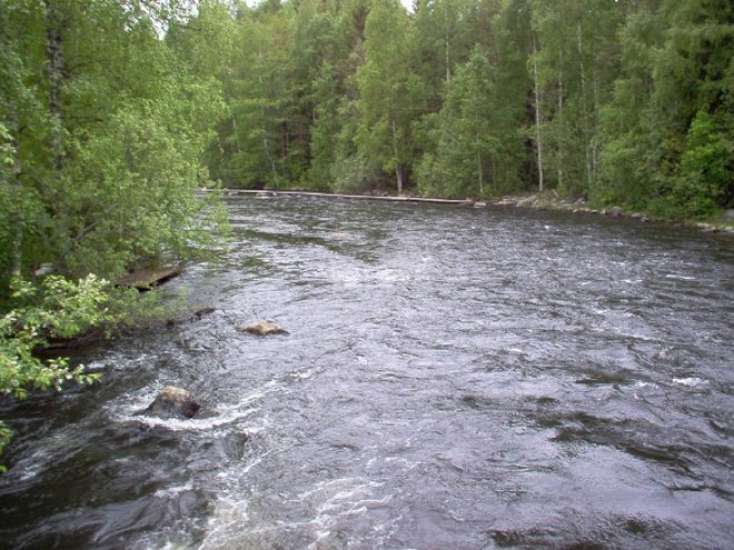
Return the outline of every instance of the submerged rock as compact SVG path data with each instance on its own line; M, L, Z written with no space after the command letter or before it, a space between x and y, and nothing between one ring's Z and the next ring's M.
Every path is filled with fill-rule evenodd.
M200 404L193 399L190 391L185 389L173 386L166 386L161 391L151 405L147 408L145 412L162 418L193 418L201 408Z
M266 320L264 321L260 321L249 325L238 327L237 331L263 336L277 334L289 334L285 329L271 321Z
M212 307L203 307L194 311L192 318L196 320L200 320L203 317L211 314L216 312L216 308Z

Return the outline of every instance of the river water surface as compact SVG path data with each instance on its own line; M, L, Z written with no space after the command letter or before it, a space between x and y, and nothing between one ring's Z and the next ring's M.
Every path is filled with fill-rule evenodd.
M0 546L11 548L199 548L204 549L331 548L730 548L734 546L734 259L733 241L670 228L556 213L302 198L229 198L235 241L220 263L194 264L173 286L186 290L191 304L217 308L204 318L99 345L77 358L103 374L103 383L57 395L40 395L20 404L3 403L1 412L17 433L3 461L11 468L0 480ZM205 406L205 413L191 421L163 420L140 414L164 385L189 387ZM269 318L288 328L290 335L261 338L236 331L237 325Z

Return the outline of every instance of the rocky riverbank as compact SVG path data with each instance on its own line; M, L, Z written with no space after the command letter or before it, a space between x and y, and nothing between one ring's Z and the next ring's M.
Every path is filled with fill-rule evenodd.
M709 233L725 233L734 235L734 210L728 210L724 212L720 222L679 221L651 216L641 212L627 211L620 207L614 206L600 209L591 207L583 198L573 201L562 198L554 191L518 196L506 196L486 204L497 206L536 209L543 210L554 210L622 218L636 219L644 223L652 222L669 223L674 225L691 227Z

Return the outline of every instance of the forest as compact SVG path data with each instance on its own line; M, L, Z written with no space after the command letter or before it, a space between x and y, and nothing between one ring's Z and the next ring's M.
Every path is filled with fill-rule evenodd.
M121 316L123 298L111 283L136 266L188 258L217 246L227 226L216 192L200 193L201 188L272 188L359 193L376 191L434 197L479 199L553 189L558 195L673 218L714 218L734 204L734 4L726 0L419 0L409 10L396 0L268 0L253 6L232 0L172 1L130 0L0 0L0 301L0 392L24 396L30 388L59 387L65 380L92 381L81 369L38 359L32 352L52 336L68 337Z

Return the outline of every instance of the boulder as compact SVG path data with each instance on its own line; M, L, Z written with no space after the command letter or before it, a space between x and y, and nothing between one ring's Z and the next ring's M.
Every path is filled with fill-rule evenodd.
M729 209L724 211L723 215L723 219L727 222L734 222L734 209Z
M473 204L474 208L485 208L487 205L487 203L483 201L478 201Z
M146 409L145 413L157 416L163 418L193 418L201 408L200 404L193 399L190 391L185 389L173 386L166 386L161 391L151 405Z
M608 214L613 217L619 217L623 216L624 213L622 208L618 207L613 207L609 209Z
M696 227L700 230L707 233L717 233L721 230L716 226L711 224L705 223L698 223L697 222Z
M33 272L34 276L38 278L43 277L55 273L55 268L53 264L49 263L43 263Z
M264 336L278 334L289 334L285 329L271 321L266 320L264 321L260 321L246 326L238 327L239 331L260 336Z

